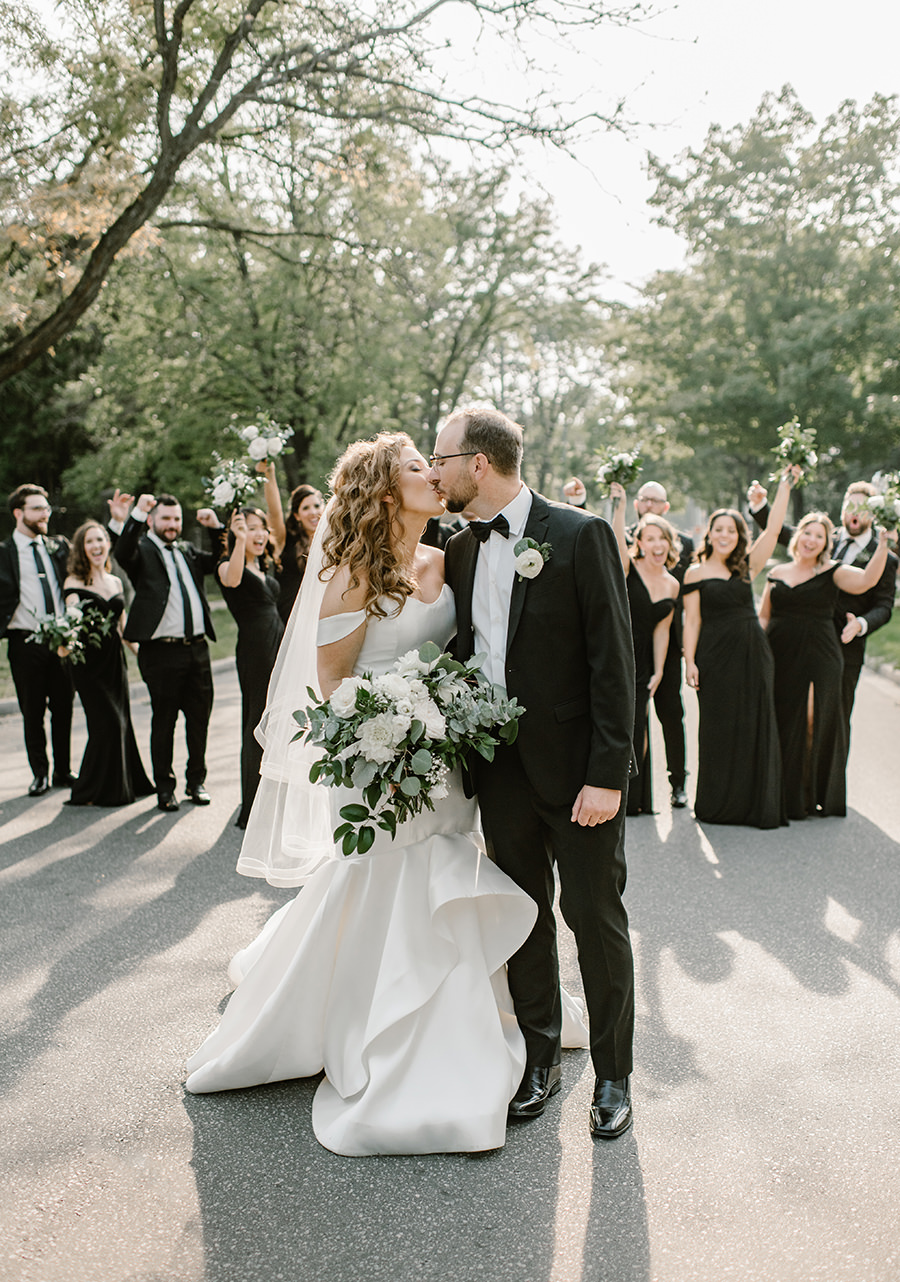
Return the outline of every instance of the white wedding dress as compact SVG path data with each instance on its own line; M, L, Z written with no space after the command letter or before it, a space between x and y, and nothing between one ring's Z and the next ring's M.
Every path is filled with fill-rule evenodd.
M312 1119L315 1136L328 1150L350 1156L482 1151L504 1145L508 1103L518 1088L525 1066L524 1043L516 1022L506 980L505 963L529 935L536 913L534 902L481 852L476 803L466 798L457 775L447 798L400 827L394 842L382 831L366 856L332 858L318 869L295 898L272 916L255 941L233 959L228 975L237 986L218 1028L188 1061L187 1090L198 1094L326 1073L314 1097ZM446 586L434 604L410 598L396 616L370 620L355 671L385 673L399 656L431 639L443 647L455 631L453 595ZM586 1032L568 1000L565 1045L587 1045ZM348 789L334 789L333 812L355 797ZM334 640L334 618L320 624L320 642ZM363 616L340 615L345 634L359 625Z

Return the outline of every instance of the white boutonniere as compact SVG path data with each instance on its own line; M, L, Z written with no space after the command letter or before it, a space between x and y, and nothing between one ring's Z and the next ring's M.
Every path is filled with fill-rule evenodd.
M542 572L545 563L551 558L552 548L549 543L540 544L530 538L523 538L514 545L515 569L519 579L534 579Z

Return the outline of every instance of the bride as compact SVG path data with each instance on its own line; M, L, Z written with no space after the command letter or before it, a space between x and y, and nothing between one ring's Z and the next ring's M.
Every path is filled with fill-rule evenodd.
M507 988L505 962L527 938L537 913L532 900L482 854L475 803L464 796L459 777L453 777L448 798L399 827L394 841L381 831L367 855L343 858L330 836L339 810L353 795L307 781L314 750L292 740L296 728L291 713L305 703L308 684L328 697L346 675L386 672L400 655L431 639L443 649L455 632L454 601L443 575L443 553L418 542L427 521L444 510L427 478L430 468L406 434L384 434L348 447L331 479L334 495L316 533L301 591L276 664L261 730L265 745L260 783L237 870L279 885L305 885L297 897L273 915L255 941L234 959L228 975L237 986L218 1028L188 1061L187 1090L200 1094L325 1073L312 1104L313 1132L326 1149L350 1156L489 1150L504 1144L508 1105L524 1072L525 1052ZM585 1044L583 1028L571 1022L566 1044Z

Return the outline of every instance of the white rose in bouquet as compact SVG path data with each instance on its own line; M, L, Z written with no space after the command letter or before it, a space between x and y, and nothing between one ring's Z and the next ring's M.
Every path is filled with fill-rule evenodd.
M212 501L214 506L219 507L227 506L233 502L236 492L234 486L227 481L223 480L216 483L212 491Z
M427 698L416 702L413 708L413 718L424 723L426 735L430 738L436 740L443 739L446 733L446 719L432 699Z
M331 709L338 718L345 719L352 715L356 708L357 692L366 686L366 682L360 677L353 676L344 679L331 696L329 701Z
M254 461L258 462L266 458L268 452L266 439L258 436L248 443L248 452L250 456Z
M273 458L278 456L282 451L283 447L281 439L277 437L266 438L267 453L268 457Z
M259 431L257 427L253 425L249 425L240 431L240 438L247 442L249 442L255 439L259 436Z
M395 672L388 672L373 679L372 685L373 689L377 694L394 701L408 701L410 693L410 687L404 677Z

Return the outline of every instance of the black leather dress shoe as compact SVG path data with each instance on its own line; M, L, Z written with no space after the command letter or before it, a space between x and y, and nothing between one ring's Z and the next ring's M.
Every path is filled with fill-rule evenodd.
M510 1119L530 1119L541 1115L545 1109L549 1099L561 1089L561 1066L557 1064L552 1066L527 1068L519 1088L509 1106L508 1115Z
M186 790L186 798L196 805L206 805L210 804L211 798L203 785L195 787L188 787Z
M76 782L76 778L69 772L54 772L52 776L52 787L72 787Z
M157 807L160 811L177 811L179 808L179 804L173 793L169 792L167 793L159 793Z
M614 1139L623 1133L631 1126L633 1119L631 1100L630 1078L616 1080L596 1079L589 1120L591 1136L607 1139Z
M48 791L50 787L49 779L45 776L35 776L28 788L27 795L34 797L42 795Z
M686 792L683 788L673 788L671 800L673 808L679 809L688 807L688 797Z

